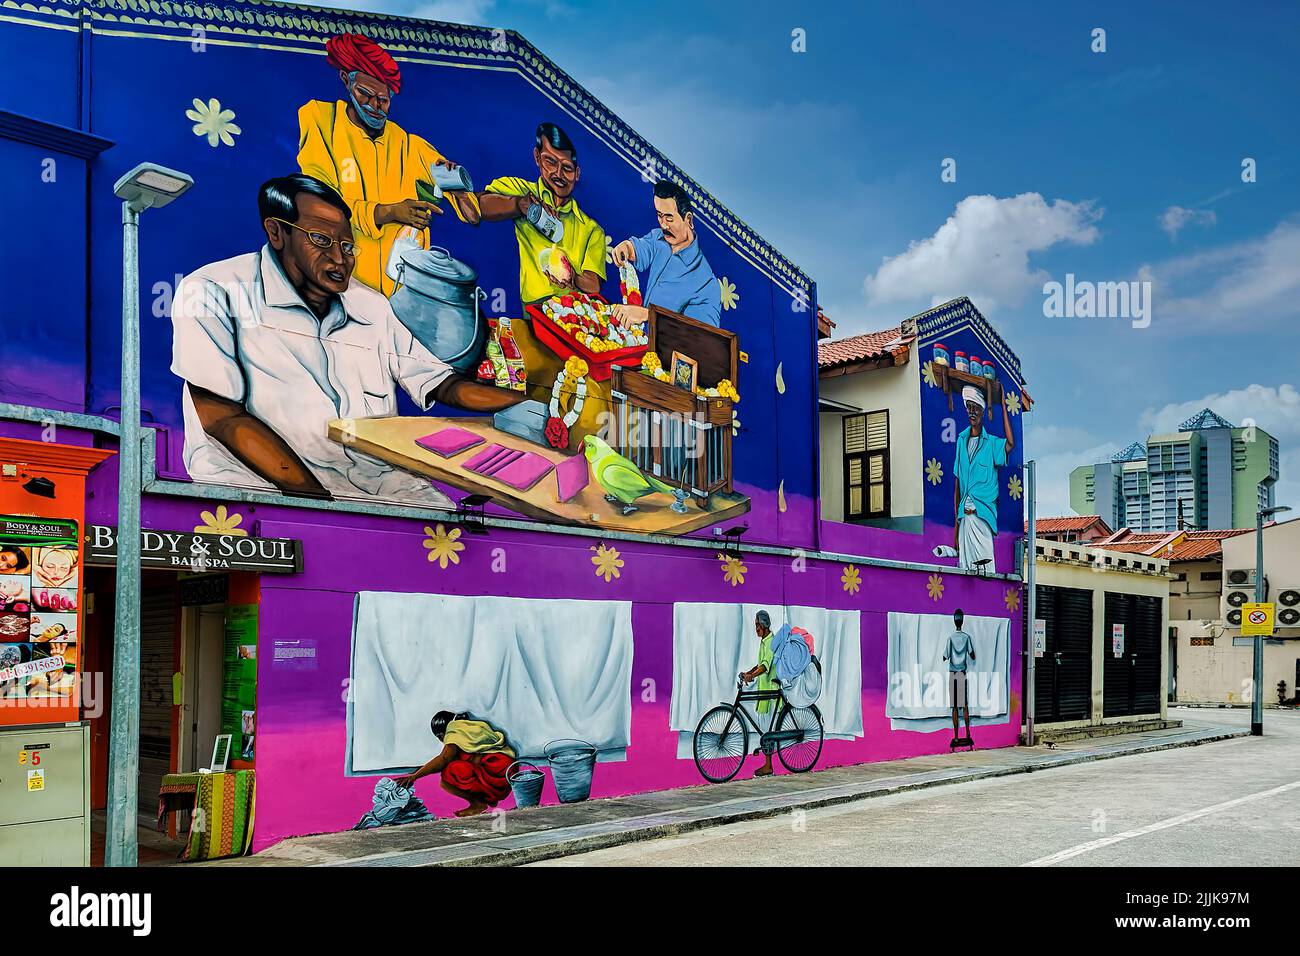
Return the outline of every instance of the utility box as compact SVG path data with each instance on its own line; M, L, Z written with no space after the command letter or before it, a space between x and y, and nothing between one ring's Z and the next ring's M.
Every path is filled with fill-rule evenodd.
M89 728L87 723L0 728L0 866L90 866L89 780L90 766Z

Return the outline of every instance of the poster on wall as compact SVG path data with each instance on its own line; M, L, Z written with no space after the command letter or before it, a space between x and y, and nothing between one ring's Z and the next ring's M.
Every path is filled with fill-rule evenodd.
M68 707L75 708L80 639L80 558L77 522L71 520L4 516L0 518L0 724L66 720ZM47 709L33 714L34 707Z

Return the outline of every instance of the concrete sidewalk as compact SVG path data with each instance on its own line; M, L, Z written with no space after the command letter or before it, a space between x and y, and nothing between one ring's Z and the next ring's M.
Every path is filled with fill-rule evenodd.
M944 754L830 769L801 775L786 774L571 804L540 807L492 815L287 839L251 857L195 865L220 866L376 866L515 865L742 821L929 787L1042 770L1247 736L1243 728L1199 723L1190 726L1063 743L1053 748L1039 746ZM759 762L753 758L740 772L750 774Z

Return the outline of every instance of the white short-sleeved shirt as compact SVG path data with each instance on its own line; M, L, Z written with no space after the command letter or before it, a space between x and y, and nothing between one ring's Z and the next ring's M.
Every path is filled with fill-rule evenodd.
M383 295L354 279L323 318L317 318L298 295L268 245L258 251L204 266L182 280L173 303L173 372L184 379L185 465L193 480L265 489L274 487L242 464L203 429L190 394L191 384L241 404L275 432L294 450L326 489L336 496L389 499L443 508L452 506L449 499L425 480L327 438L329 420L385 417L397 414L396 388L399 384L422 410L431 407L433 390L452 370L411 336Z

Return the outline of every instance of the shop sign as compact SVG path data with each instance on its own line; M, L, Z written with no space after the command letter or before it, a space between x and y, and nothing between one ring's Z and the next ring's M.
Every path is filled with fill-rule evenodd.
M303 567L302 542L296 539L263 538L248 536L145 529L141 531L141 561L143 567L195 571L240 571L287 574L300 573ZM86 534L86 559L89 564L115 565L117 558L117 540L116 527L90 524Z

